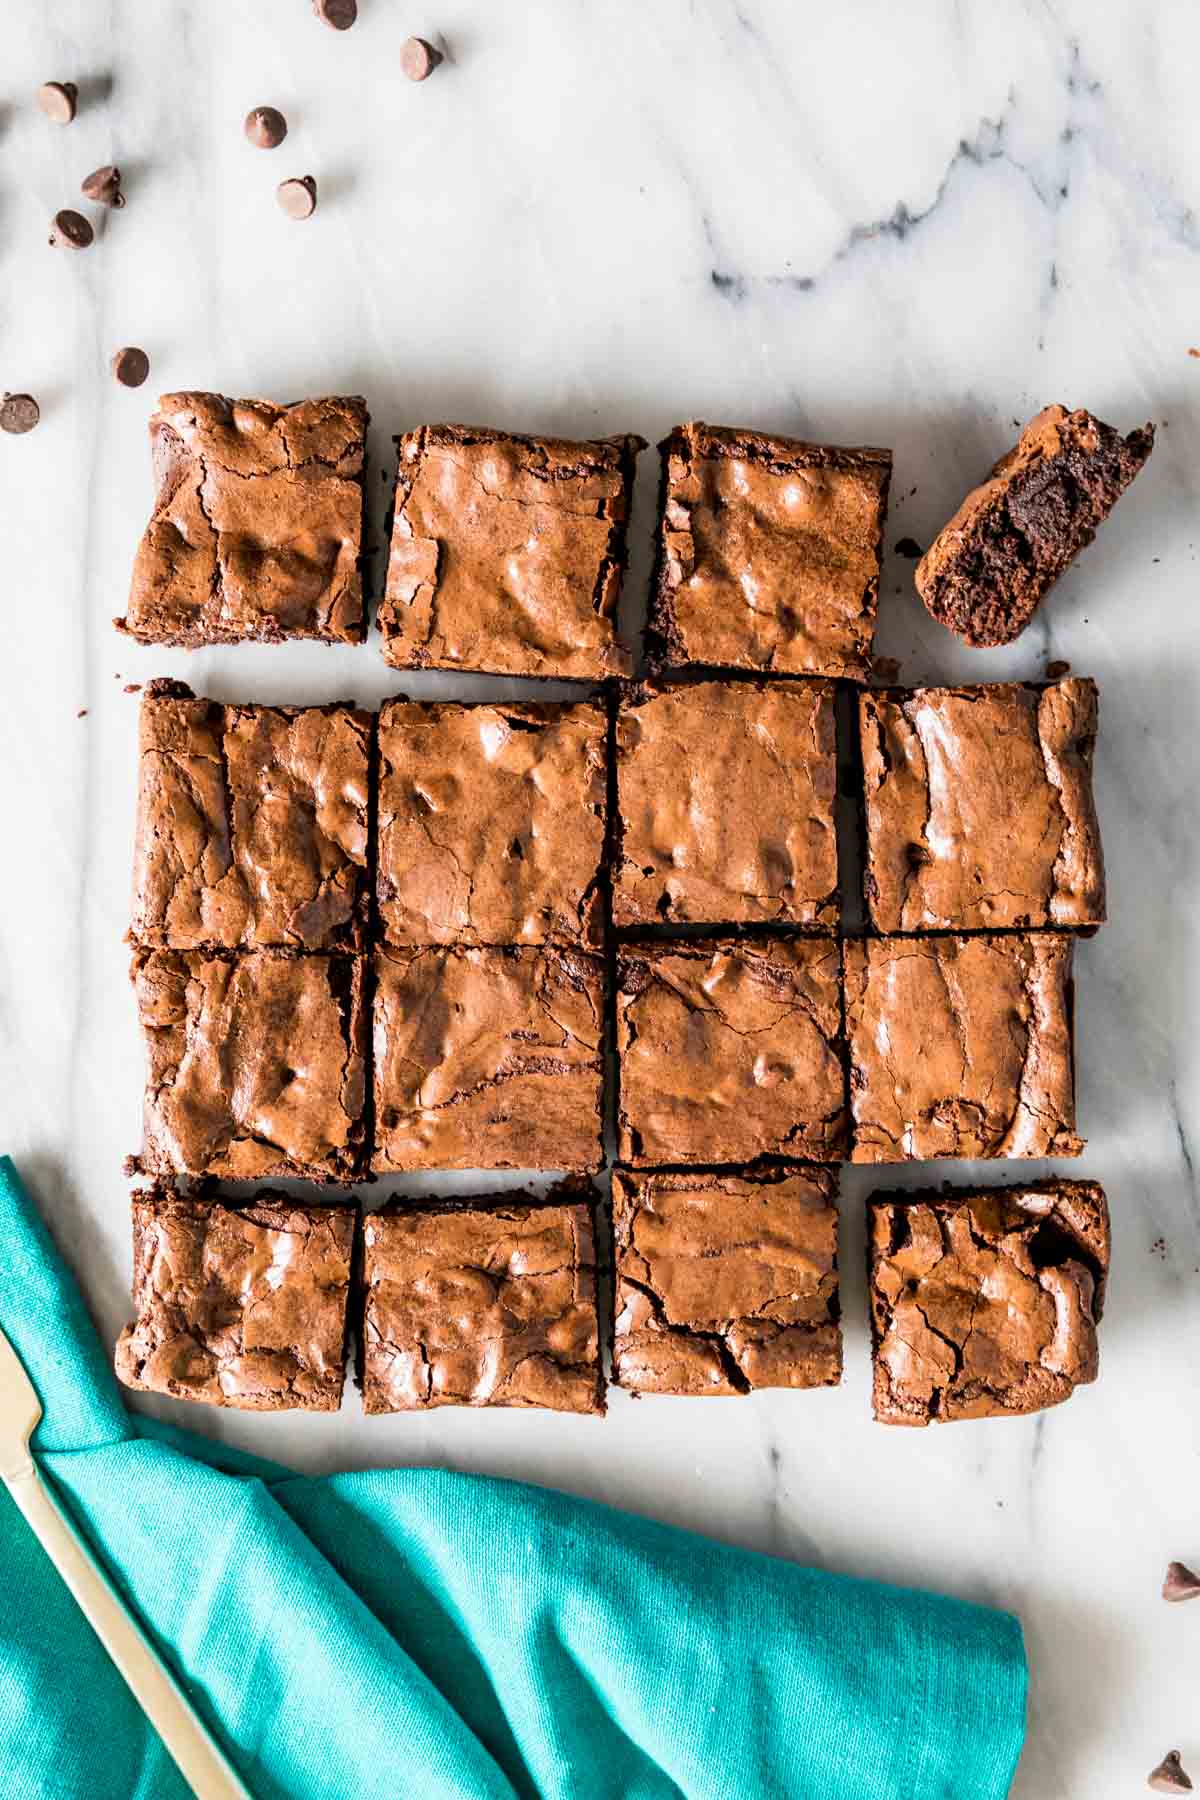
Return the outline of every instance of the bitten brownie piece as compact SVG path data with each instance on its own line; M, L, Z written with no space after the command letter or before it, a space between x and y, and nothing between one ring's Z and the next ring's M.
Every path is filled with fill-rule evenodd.
M763 1156L785 1156L826 1163L841 1160L846 1145L846 1091L841 1022L838 945L829 939L797 938L771 941L678 941L629 947L618 958L617 1039L620 1062L619 1153L622 1160L639 1166L683 1164L742 1165Z
M481 949L384 947L377 951L374 1014L375 1171L511 1167L590 1172L601 1164L603 997L603 965L598 957L560 948Z
M264 1189L250 1204L184 1197L159 1189L135 1194L132 1202L135 1323L122 1330L115 1352L116 1374L129 1387L162 1392L177 1398L255 1410L338 1410L343 1389L348 1296L356 1215L353 1208L300 1205L281 1193Z
M435 943L511 945L548 942L602 944L604 932L600 871L605 852L607 719L603 708L593 705L497 704L493 705L421 704L398 700L385 704L380 717L378 911L386 938L402 946Z
M837 1172L795 1164L727 1174L707 1172L637 1174L613 1171L613 1214L616 1258L614 1380L634 1392L684 1395L739 1394L766 1387L803 1388L837 1384L842 1368L837 1266Z
M1051 404L1024 428L1016 445L995 465L988 479L969 493L917 565L915 585L931 615L974 647L988 647L1010 642L1025 628L1047 590L1085 546L1152 453L1155 433L1150 423L1124 437L1086 411Z
M829 447L696 422L678 426L659 447L663 457L659 556L647 632L652 658L668 665L694 664L865 679L874 636L883 531L893 456L887 449Z
M871 922L882 933L1052 925L1074 929L1096 927L1105 919L1105 868L1091 785L1098 705L1095 683L1073 677L1048 686L1021 683L865 692L859 697L866 831L865 893Z
M678 921L723 924L770 922L832 928L839 917L834 803L836 776L833 684L826 682L708 682L676 688L636 688L622 705L617 722L618 848L613 871L613 916L618 927Z
M616 640L617 607L626 553L626 531L636 456L645 443L635 435L579 442L522 436L479 427L431 424L400 437L395 512L385 598L378 611L385 659L398 668L449 668L526 676L596 679L628 672L629 654Z
M875 1418L883 1423L912 1425L1033 1412L1066 1400L1077 1385L1094 1381L1099 1367L1095 1325L1101 1316L1109 1258L1109 1215L1104 1191L1096 1183L1051 1179L1024 1186L962 1192L876 1193L868 1200L868 1270L873 1342Z
M188 647L248 640L272 642L295 637L358 643L366 633L359 559L363 556L363 477L368 414L361 397L320 398L283 406L260 400L232 400L218 394L185 392L163 395L149 425L157 494L154 512L136 555L126 617L114 623L139 641Z
M365 1024L361 959L262 952L218 956L166 950L139 950L133 961L133 976L148 1060L141 1167L152 1174L215 1174L237 1179L288 1177L341 1182L358 1176L363 1134Z
M139 795L131 937L142 944L184 949L285 947L302 950L356 949L363 941L367 900L368 774L373 720L369 714L343 705L302 708L221 705L196 696L182 683L161 680L148 684L140 711Z
M845 941L844 948L846 1028L849 1040L853 1162L876 1163L941 1158L1017 1158L1079 1155L1084 1145L1074 1130L1072 939L1054 934L1013 935Z
M373 1414L450 1405L539 1407L586 1413L603 1413L592 1217L585 1186L563 1185L542 1205L524 1192L496 1197L483 1207L393 1204L367 1217L364 1224L365 1305L360 1353L364 1411Z

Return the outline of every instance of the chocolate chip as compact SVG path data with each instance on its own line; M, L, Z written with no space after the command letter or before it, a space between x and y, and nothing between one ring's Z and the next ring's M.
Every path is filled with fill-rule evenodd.
M1182 1602L1200 1596L1200 1577L1186 1565L1178 1561L1171 1561L1168 1565L1162 1588L1162 1597L1166 1602L1175 1603Z
M1182 1767L1179 1752L1172 1749L1147 1777L1147 1785L1152 1791L1170 1794L1179 1794L1194 1791L1192 1782Z
M92 244L94 235L92 227L85 217L72 209L62 209L53 218L49 243L55 247L66 247L76 250L83 250Z
M278 185L277 192L278 204L291 219L301 220L309 218L316 208L317 194L315 178L309 176L286 180Z
M0 402L0 429L9 434L20 435L32 430L39 423L40 409L36 400L29 394L5 394Z
M1071 665L1068 661L1059 659L1049 662L1046 666L1045 672L1047 677L1053 681L1069 673Z
M36 96L38 106L46 117L56 123L64 125L71 123L76 118L78 91L75 83L50 81L43 84L38 88Z
M444 59L442 54L424 39L410 35L401 48L400 59L402 71L411 81L418 82L426 80Z
M921 546L910 536L905 536L898 540L895 545L896 553L910 560L918 560L924 553Z
M119 209L125 206L125 197L121 191L120 169L112 165L105 165L90 173L81 184L81 190L84 196L95 203Z
M112 374L120 385L130 388L140 387L146 381L150 367L149 359L144 350L135 346L127 346L117 350L112 357L110 366Z
M256 148L271 149L277 147L283 142L287 134L287 123L281 112L270 106L255 107L247 116L244 125L245 136Z
M928 866L934 862L934 857L932 853L926 846L916 843L907 845L907 857L909 862L913 867Z
M339 31L347 30L355 24L357 17L357 0L313 0L313 12L326 24Z

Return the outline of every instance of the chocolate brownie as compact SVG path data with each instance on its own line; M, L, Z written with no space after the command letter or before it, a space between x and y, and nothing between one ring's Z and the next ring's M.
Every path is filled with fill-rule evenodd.
M618 848L613 871L613 917L617 927L680 921L718 924L773 923L832 928L839 917L834 809L836 774L833 683L821 681L708 681L689 686L635 689L623 703L617 719Z
M840 1161L846 1147L846 1092L840 1005L838 944L826 938L801 937L775 940L675 940L628 947L618 958L617 1040L620 1063L619 1154L622 1161L640 1166L691 1164L741 1166L763 1156L785 1156L826 1163Z
M910 1425L1034 1412L1067 1399L1077 1386L1095 1380L1098 1367L1096 1324L1101 1315L1109 1260L1109 1215L1104 1191L1096 1183L1055 1179L991 1190L872 1194L868 1202L868 1271L873 1343L875 1418L883 1423Z
M134 956L133 976L148 1060L141 1167L151 1174L213 1174L238 1179L289 1177L342 1182L358 1176L363 1143L365 1021L361 959L315 954L297 956L263 950L228 955L140 948Z
M837 1384L842 1366L837 1267L837 1172L793 1163L753 1171L637 1174L614 1170L615 1293L614 1380L633 1392L687 1395L738 1394L769 1387L802 1388Z
M975 647L1007 643L1022 633L1047 590L1087 544L1151 454L1155 433L1150 423L1124 437L1086 411L1051 404L1024 428L1016 445L995 465L987 479L969 493L917 565L916 586L930 614Z
M195 392L165 394L150 422L152 459L157 489L155 508L136 555L127 612L116 626L142 642L190 647L247 640L271 642L294 637L358 643L366 636L362 583L365 440L369 418L364 400L356 396L313 399L286 406Z
M1029 683L864 692L859 697L866 831L865 891L871 923L882 933L1049 926L1089 930L1105 920L1104 864L1092 789L1092 765L1097 726L1097 691L1092 680L1070 678L1045 687Z
M378 893L380 919L386 938L402 946L435 943L513 945L549 942L602 944L604 927L600 873L606 847L607 718L604 709L595 705L485 704L420 704L397 700L385 704L380 717L380 771Z
M115 1352L116 1372L125 1385L212 1404L256 1410L338 1410L343 1389L348 1297L356 1215L353 1208L303 1205L276 1191L263 1190L246 1203L180 1195L159 1187L132 1200L135 1322L122 1331Z
M440 668L590 680L628 672L629 654L616 640L616 621L636 454L645 444L636 435L577 442L457 425L428 425L398 438L399 464L386 596L378 612L385 659L397 668Z
M598 957L563 948L384 948L377 950L374 1014L375 1171L511 1167L589 1172L601 1164L603 997L603 966Z
M341 705L302 708L220 705L173 681L154 681L146 690L140 713L139 797L131 936L142 944L183 949L287 947L302 950L355 949L363 943L367 900L368 776L373 719L365 712Z
M652 658L668 665L698 664L772 672L866 679L874 634L883 531L893 456L888 449L830 447L696 422L678 426L660 446L663 462L658 564L647 632Z
M1072 939L1061 934L1004 935L848 940L843 946L854 1162L875 1163L942 1158L1016 1158L1078 1155L1084 1145L1074 1129Z
M364 1226L364 1309L360 1357L365 1412L374 1414L450 1405L538 1407L585 1413L603 1413L592 1218L585 1187L565 1185L541 1205L522 1192L489 1198L486 1206L397 1203L367 1217Z

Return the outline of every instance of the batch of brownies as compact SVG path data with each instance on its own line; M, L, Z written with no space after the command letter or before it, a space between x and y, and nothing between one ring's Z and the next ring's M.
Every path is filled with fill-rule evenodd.
M664 441L657 560L641 669L615 632L638 437L574 443L457 426L425 426L401 438L389 561L377 622L390 665L587 683L577 701L285 706L222 705L163 680L144 692L131 945L148 1072L134 1221L134 1323L120 1336L117 1370L129 1385L234 1407L336 1409L351 1341L369 1413L462 1403L603 1411L608 1337L613 1381L632 1393L710 1395L836 1384L841 1370L837 1251L837 1164L1075 1157L1072 948L1105 920L1104 868L1091 784L1098 695L1086 678L910 690L869 684L891 456L691 423ZM340 397L283 406L184 392L164 397L150 425L158 493L120 627L144 643L197 646L248 640L363 641L364 402ZM906 1424L1033 1411L1094 1378L1110 1236L1102 1188L1058 1177L982 1190L877 1193L867 1202L876 1417ZM916 570L929 611L972 645L1011 640L1150 454L1151 427L1123 437L1085 412L1047 407L941 532ZM554 1190L395 1200L375 1212L268 1188L234 1199L216 1184L289 1178L341 1187L399 1171L557 1171ZM836 828L838 686L855 698L850 745L863 829L865 925L841 919ZM616 1147L610 1202L599 1191L607 1130Z

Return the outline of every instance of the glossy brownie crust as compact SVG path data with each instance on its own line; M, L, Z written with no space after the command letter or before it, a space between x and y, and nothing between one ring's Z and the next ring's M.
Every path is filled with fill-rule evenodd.
M708 681L687 686L635 688L623 699L617 718L618 831L613 873L613 915L617 927L682 922L721 924L777 923L833 929L839 916L834 815L836 768L833 683L778 681Z
M368 412L361 397L316 398L288 406L196 392L164 394L149 426L157 494L154 512L136 555L127 612L117 627L143 642L189 647L246 640L271 642L297 637L360 643L366 633L360 567L363 550L363 479Z
M613 1216L616 1258L614 1380L632 1392L686 1395L739 1394L766 1387L803 1388L836 1384L841 1377L842 1351L838 1301L836 1171L784 1163L740 1174L707 1172L637 1174L616 1169L613 1178Z
M1101 1315L1109 1257L1109 1217L1104 1191L1095 1183L1051 1179L1026 1186L966 1192L877 1193L868 1201L868 1274L873 1338L875 1418L885 1423L912 1425L1033 1412L1066 1400L1077 1386L1095 1380L1098 1368L1096 1324Z
M1105 919L1105 873L1092 787L1092 767L1098 715L1097 689L1091 680L1071 678L1046 686L1023 683L864 692L858 698L865 793L866 855L865 893L871 923L882 933L1051 926L1080 930L1094 928Z
M136 1194L132 1202L135 1322L121 1333L115 1356L117 1375L126 1385L213 1404L255 1410L338 1410L343 1387L348 1296L356 1214L352 1208L301 1206L282 1194L264 1189L251 1204L183 1197L162 1188Z
M486 1207L395 1204L367 1217L364 1226L365 1303L361 1356L364 1411L374 1414L449 1405L538 1407L585 1413L603 1413L592 1217L585 1186L555 1190L580 1196L564 1204L537 1204L525 1193L494 1197Z
M647 638L653 659L672 667L686 664L865 679L874 634L884 520L892 463L889 449L831 447L696 422L678 426L660 446L663 465L658 563Z
M518 675L592 680L629 672L629 655L615 637L634 464L644 441L634 435L579 442L508 434L482 427L429 424L398 439L399 463L387 589L379 614L385 660L399 668L449 668Z

